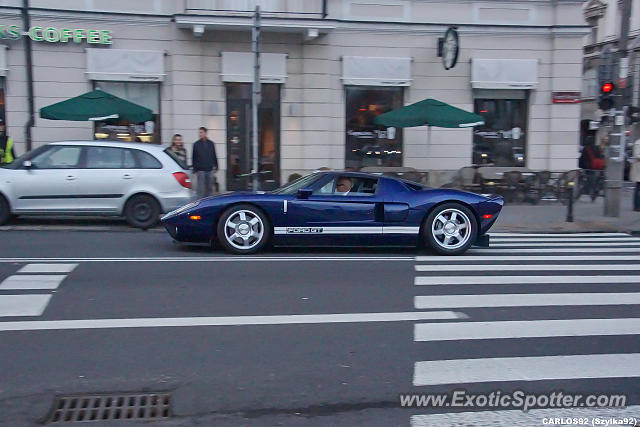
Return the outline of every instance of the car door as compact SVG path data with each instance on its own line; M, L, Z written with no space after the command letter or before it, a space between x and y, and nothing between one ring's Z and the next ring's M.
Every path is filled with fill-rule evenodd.
M82 147L73 145L50 145L26 161L11 174L11 187L13 191L14 211L18 213L23 212L66 212L74 210L76 206L78 167L81 161Z
M130 149L116 147L93 146L85 146L84 164L79 171L77 180L79 204L79 209L88 212L115 213L119 211L123 197L128 194L133 184L136 174L135 161Z
M291 212L287 216L289 224L285 231L292 239L300 242L353 245L368 244L377 244L381 237L383 232L382 204L383 200L377 190L379 178L353 174L332 174L325 180L319 182L311 195L307 199L295 198L289 202ZM347 188L344 183L349 183Z

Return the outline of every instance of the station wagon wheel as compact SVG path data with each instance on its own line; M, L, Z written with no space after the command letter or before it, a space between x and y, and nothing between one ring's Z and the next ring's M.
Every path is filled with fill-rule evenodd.
M152 227L157 223L160 212L159 205L153 197L145 194L140 194L132 197L127 203L124 210L125 217L130 226L146 229Z
M218 241L228 251L239 254L245 254L254 253L261 249L268 241L271 235L271 227L266 217L261 210L251 205L238 205L230 208L222 215L218 223L217 230Z
M474 215L463 205L456 203L447 203L437 207L431 212L424 224L423 232L430 247L437 252L444 255L455 255L463 253L474 243L477 230L477 223Z
M9 205L6 199L0 193L0 225L4 224L9 220L11 216L10 209Z

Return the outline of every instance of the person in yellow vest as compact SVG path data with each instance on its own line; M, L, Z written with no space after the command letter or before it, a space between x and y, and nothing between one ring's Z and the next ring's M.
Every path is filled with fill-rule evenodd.
M12 163L15 158L16 157L12 139L6 135L4 122L2 118L0 118L0 164L5 164Z

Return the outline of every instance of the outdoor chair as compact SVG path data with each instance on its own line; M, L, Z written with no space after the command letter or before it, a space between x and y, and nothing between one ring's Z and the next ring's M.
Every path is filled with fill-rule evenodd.
M526 194L525 186L522 182L522 173L519 171L508 171L503 173L503 187L507 201L514 201L521 202L525 200Z
M575 200L579 193L579 186L580 170L572 170L563 173L560 177L557 182L556 189L556 195L557 199L561 201L562 204L567 204L569 199L570 192L572 192L572 196Z
M481 186L476 168L472 167L462 167L458 172L459 182L460 180L460 185L463 190L476 192L481 190Z

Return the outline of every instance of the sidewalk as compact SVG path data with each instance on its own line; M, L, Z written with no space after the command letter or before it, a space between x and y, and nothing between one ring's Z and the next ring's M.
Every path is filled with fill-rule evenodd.
M538 205L525 204L511 205L505 205L495 225L491 228L490 232L617 232L640 233L640 212L632 211L632 191L625 189L622 194L621 217L604 217L604 200L600 197L594 203L586 196L575 202L573 212L574 222L566 222L567 212L567 207L558 202L542 202Z

